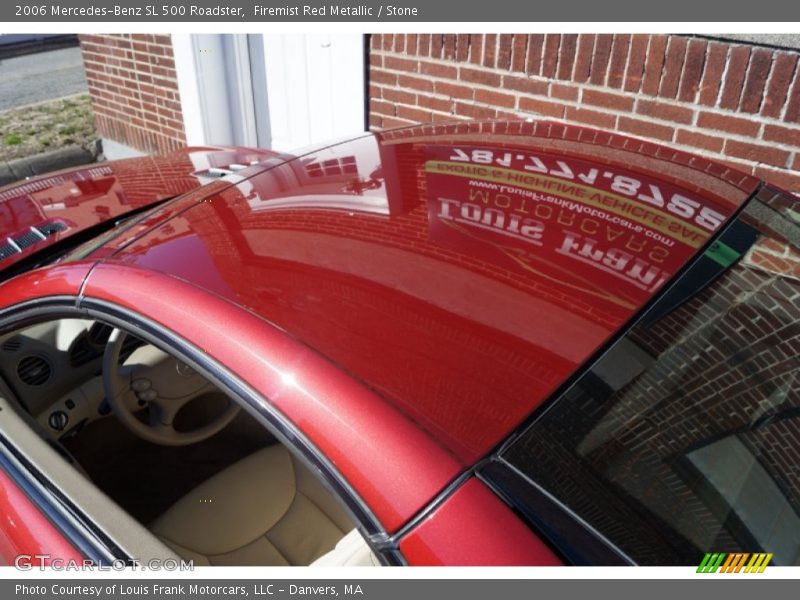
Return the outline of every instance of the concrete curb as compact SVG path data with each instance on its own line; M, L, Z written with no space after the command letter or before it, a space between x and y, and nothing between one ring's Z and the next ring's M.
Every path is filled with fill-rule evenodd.
M0 187L26 178L70 167L93 163L97 161L100 154L100 150L97 143L92 151L77 145L68 146L44 153L12 160L0 162Z

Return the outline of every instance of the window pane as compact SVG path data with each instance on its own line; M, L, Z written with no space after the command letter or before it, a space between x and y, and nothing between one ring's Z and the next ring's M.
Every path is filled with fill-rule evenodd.
M698 564L705 552L774 552L773 564L800 564L800 313L800 258L798 229L787 213L753 202L746 213L656 307L563 396L556 401L503 457L561 501L640 564Z

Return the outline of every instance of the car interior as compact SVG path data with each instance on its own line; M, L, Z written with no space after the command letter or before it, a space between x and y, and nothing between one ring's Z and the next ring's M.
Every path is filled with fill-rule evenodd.
M95 488L181 558L194 561L194 565L380 565L343 504L311 470L247 411L183 362L151 344L104 323L87 319L63 318L32 325L0 336L0 398L33 432L67 462L83 480L83 489Z

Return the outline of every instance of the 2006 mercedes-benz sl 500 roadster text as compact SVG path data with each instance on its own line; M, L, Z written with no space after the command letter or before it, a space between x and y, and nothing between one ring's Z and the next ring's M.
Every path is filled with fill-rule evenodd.
M291 154L241 148L192 148L173 155L96 164L26 180L0 190L0 555L9 564L22 554L77 561L192 560L195 565L498 565L614 564L697 565L706 552L768 552L774 565L800 563L800 206L796 197L728 166L635 139L564 124L512 121L417 126L371 134Z

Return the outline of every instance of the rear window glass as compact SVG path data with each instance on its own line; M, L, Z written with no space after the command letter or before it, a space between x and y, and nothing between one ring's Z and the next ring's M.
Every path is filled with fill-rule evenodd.
M520 439L505 451L503 458L561 502L634 561L641 564L698 564L706 552L773 552L772 564L800 564L800 261L798 217L800 207L787 203L784 195L783 203L752 201L745 212L645 317L533 423Z

